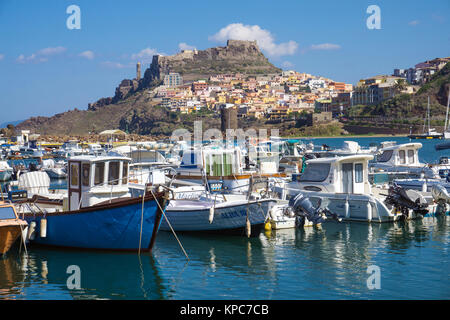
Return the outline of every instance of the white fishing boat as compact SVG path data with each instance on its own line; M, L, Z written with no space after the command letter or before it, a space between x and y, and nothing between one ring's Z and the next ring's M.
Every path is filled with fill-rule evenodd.
M278 169L276 161L263 161L261 166L256 170L245 170L245 164L244 155L240 147L230 147L226 148L218 146L198 146L184 151L180 166L177 169L176 179L208 186L213 186L218 183L228 192L237 192L247 194L251 177L268 177L276 179L285 177L286 173L278 173Z
M368 162L374 158L370 155L355 155L351 156L322 158L308 160L303 174L297 176L296 180L273 188L279 195L281 199L304 200L303 211L309 212L313 216L328 212L340 219L352 221L379 222L394 221L405 218L411 219L423 217L426 204L420 199L420 205L408 207L403 204L395 203L395 189L388 194L389 190L380 190L371 187L368 177ZM413 203L419 196L410 192L409 197L415 197Z
M257 236L262 230L267 219L270 207L277 202L273 199L253 199L241 194L227 194L211 193L202 186L187 187L179 187L172 190L173 197L167 206L165 213L167 221L164 219L161 223L161 230L169 231L172 229L177 232L201 232L245 235L249 237Z

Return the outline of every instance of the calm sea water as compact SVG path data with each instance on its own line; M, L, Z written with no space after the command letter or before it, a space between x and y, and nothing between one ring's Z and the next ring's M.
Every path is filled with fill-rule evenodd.
M384 224L346 223L326 223L321 228L291 229L261 234L258 238L250 239L239 237L208 235L177 234L190 259L186 259L177 241L171 233L160 231L152 255L145 254L72 251L29 246L27 256L23 251L19 254L19 246L13 248L9 254L0 260L0 299L205 299L256 299L261 300L280 299L450 299L450 216L441 218L426 218L422 220ZM420 154L423 162L435 162L441 156L450 156L450 151L434 151L435 141L419 141L424 144ZM80 268L80 289L68 289L67 282L71 283L67 269L74 264ZM368 273L369 266L378 266L380 273L380 289L368 289L367 282L372 273ZM333 147L340 147L345 139L313 139L314 144L325 143ZM387 140L385 138L355 138L363 146ZM408 138L398 138L399 142L408 142Z

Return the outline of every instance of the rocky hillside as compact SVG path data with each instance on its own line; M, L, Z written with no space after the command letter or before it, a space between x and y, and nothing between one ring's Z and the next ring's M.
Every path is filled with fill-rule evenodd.
M220 126L220 120L210 115L197 114L193 115L179 115L158 107L149 94L149 89L161 84L164 74L170 72L178 72L182 74L185 80L193 80L213 74L227 73L262 74L278 73L282 71L272 65L259 49L255 41L247 41L229 40L226 47L211 48L201 51L185 51L172 56L154 56L152 65L146 70L143 79L124 79L116 89L113 97L102 98L94 103L90 103L87 110L72 110L49 117L33 117L19 124L16 129L28 129L44 135L86 135L90 133L98 133L104 130L118 128L127 132L146 135L170 135L173 130L180 127L188 129L193 128L193 122L199 118L204 119L204 129Z
M430 99L430 112L433 118L445 118L446 108L450 85L450 63L447 63L446 66L433 76L428 83L424 84L415 94L401 94L385 101L375 106L366 106L357 111L360 115L367 116L373 115L391 117L399 119L410 118L418 118L422 119L426 115L428 96Z

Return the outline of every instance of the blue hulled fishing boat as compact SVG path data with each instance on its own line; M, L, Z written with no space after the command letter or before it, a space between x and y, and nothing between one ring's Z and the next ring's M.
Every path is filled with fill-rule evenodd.
M151 251L158 231L164 205L164 193L153 193L140 197L131 197L128 187L128 176L130 159L120 156L97 157L93 156L72 157L68 164L69 172L67 193L57 197L51 197L35 194L31 198L16 203L18 210L29 224L27 238L31 241L38 244L72 248L118 250L142 250Z

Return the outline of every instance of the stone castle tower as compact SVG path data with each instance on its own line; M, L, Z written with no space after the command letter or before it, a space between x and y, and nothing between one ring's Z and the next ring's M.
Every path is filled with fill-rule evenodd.
M141 77L141 63L139 62L137 62L136 69L136 80L138 80L139 81Z

